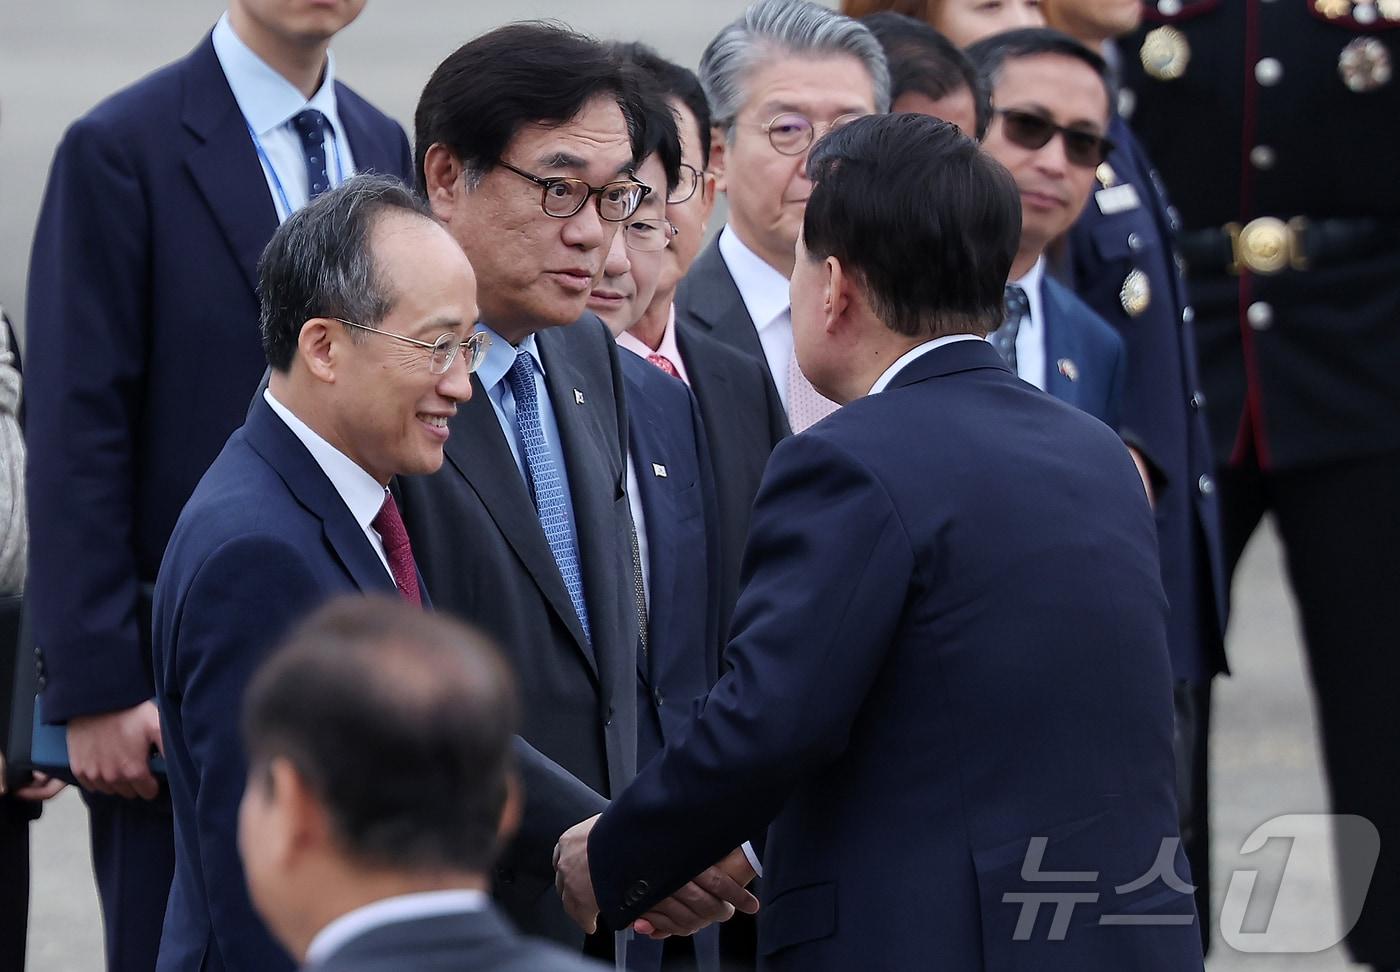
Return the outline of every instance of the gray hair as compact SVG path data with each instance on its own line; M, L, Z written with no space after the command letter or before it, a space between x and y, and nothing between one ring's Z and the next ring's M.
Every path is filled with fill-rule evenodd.
M284 372L290 367L304 322L317 317L342 318L372 327L392 309L393 295L378 273L368 239L375 224L386 213L399 212L434 221L427 204L396 178L379 175L357 175L319 197L287 219L274 234L259 260L260 329L264 351L271 369ZM367 335L347 326L354 341L367 339Z
M749 74L770 54L849 55L862 62L872 77L877 112L888 112L890 103L890 77L883 50L877 39L863 24L809 0L758 0L740 17L722 29L707 47L699 66L700 79L711 110L713 122L732 136L734 121L748 98L744 86Z

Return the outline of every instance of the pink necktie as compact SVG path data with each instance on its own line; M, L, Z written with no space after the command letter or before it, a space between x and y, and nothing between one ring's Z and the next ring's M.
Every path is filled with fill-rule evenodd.
M840 406L821 395L808 380L799 367L794 346L794 350L790 358L787 379L787 408L790 427L795 434L811 426L836 410Z
M652 353L647 356L648 361L670 376L678 379L681 377L673 362L667 357L659 353Z
M383 505L371 524L380 535L389 567L401 596L406 600L416 605L422 605L416 569L409 538L393 495L386 492Z

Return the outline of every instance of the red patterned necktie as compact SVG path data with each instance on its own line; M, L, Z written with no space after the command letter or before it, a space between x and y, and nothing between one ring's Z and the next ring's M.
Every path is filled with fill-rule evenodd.
M667 357L659 353L652 353L647 356L648 361L670 376L679 379L680 375L678 370L672 361Z
M386 491L384 503L371 524L381 537L389 567L401 596L406 600L416 605L422 605L416 569L409 538L393 495Z

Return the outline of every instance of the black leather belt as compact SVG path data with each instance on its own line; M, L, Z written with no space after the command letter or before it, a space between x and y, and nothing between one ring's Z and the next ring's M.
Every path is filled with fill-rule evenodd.
M1269 275L1287 270L1306 271L1365 257L1400 243L1400 227L1373 219L1333 219L1311 220L1301 216L1286 220L1275 217L1260 217L1246 224L1230 223L1220 228L1183 232L1178 241L1178 249L1190 269L1201 272L1226 272L1237 275L1246 269L1256 274Z

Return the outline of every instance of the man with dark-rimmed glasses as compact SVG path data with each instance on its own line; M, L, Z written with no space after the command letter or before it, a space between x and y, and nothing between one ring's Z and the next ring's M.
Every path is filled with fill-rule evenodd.
M746 353L764 364L773 390L786 411L793 431L801 431L836 407L814 391L794 361L788 290L798 232L811 186L805 172L807 153L816 139L854 117L888 110L889 77L881 46L865 26L808 0L760 0L713 38L702 59L699 69L716 133L710 165L729 204L728 223L713 244L700 255L676 293L677 319Z
M480 285L479 329L493 340L473 383L475 394L453 420L442 472L403 482L403 512L419 563L438 606L468 618L499 642L518 675L524 709L523 736L564 770L552 781L526 778L526 825L498 862L494 889L507 911L525 930L579 945L583 934L567 920L553 891L552 849L563 830L593 815L636 774L637 613L625 486L627 430L616 344L587 306L618 228L653 190L636 179L645 93L614 55L592 40L552 25L515 24L484 34L447 57L426 84L416 111L417 183L433 212L469 257ZM687 893L697 911L722 918L734 908L695 887ZM749 908L753 900L730 880L727 896ZM611 938L588 942L590 953L612 954Z

